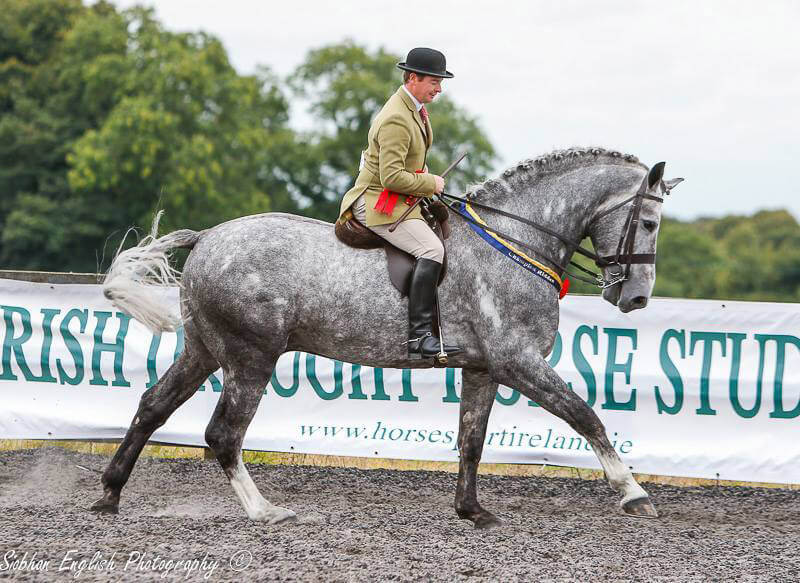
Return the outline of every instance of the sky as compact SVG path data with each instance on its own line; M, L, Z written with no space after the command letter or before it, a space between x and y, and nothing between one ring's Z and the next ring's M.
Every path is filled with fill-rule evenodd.
M443 83L445 94L476 117L499 153L494 175L521 159L572 146L601 146L636 155L649 166L665 159L667 178L682 176L686 181L676 188L665 206L665 214L684 219L785 208L800 219L800 182L792 172L800 160L800 34L795 30L800 19L800 2L789 0L739 1L735 0L671 1L639 0L524 0L514 1L440 0L418 3L419 10L409 10L410 3L380 0L305 0L290 2L247 0L115 0L120 9L140 3L154 8L158 18L170 31L207 31L223 41L232 63L241 74L251 74L261 64L284 76L302 62L310 49L349 39L372 50L381 47L403 56L416 45L441 49L455 78Z

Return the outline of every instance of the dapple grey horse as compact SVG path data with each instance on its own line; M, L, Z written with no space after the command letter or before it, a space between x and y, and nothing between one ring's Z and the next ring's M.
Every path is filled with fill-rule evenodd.
M268 213L233 220L200 232L179 230L157 239L154 234L116 257L107 275L104 292L114 305L157 331L174 329L178 322L155 298L152 287L175 280L166 255L173 248L191 248L181 279L181 317L185 330L185 349L156 385L144 392L130 427L102 477L104 495L91 509L118 513L120 494L146 441L213 371L223 368L224 388L204 435L250 519L274 524L295 517L291 510L275 506L262 497L241 459L241 444L279 356L286 351L304 351L343 361L377 367L404 368L430 367L432 363L406 359L407 303L390 283L383 250L355 250L337 241L330 223L286 214ZM513 387L567 423L591 444L613 489L621 495L621 508L631 516L658 516L645 491L616 454L597 415L550 367L544 358L552 349L559 321L558 290L503 257L457 218L451 218L452 234L448 241L449 273L440 288L441 316L447 336L465 349L449 365L463 370L458 439L460 458L455 501L456 514L480 527L496 526L501 522L477 501L476 477L489 417L499 383ZM665 182L632 156L604 150L572 148L521 162L496 178L470 189L471 198L539 223L575 241L589 235L599 255L613 255L625 225L629 204L603 214L645 185L651 198L643 202L636 240L636 253L655 253L663 195L680 179ZM633 264L627 280L605 290L603 297L624 312L645 307L655 280L655 265ZM528 243L562 262L573 252L556 238L505 216L483 216L498 231Z

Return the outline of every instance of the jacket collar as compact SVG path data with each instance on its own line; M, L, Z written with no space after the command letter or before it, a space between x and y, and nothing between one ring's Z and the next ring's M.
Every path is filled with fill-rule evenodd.
M401 90L410 98L412 103L415 110L418 111L422 108L423 104L418 101L408 90L405 85L401 85Z
M432 129L429 122L425 123L418 112L412 99L403 87L401 86L396 93L407 107L411 113L413 118L422 132L427 146L430 147L432 140Z

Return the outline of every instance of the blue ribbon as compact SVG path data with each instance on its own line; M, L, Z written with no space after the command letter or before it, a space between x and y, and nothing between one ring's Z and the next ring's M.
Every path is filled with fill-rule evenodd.
M466 209L466 203L462 202L459 208L459 212L468 219L468 223L472 230L476 233L486 242L502 254L510 259L520 266L551 284L560 292L561 286L557 280L551 275L521 256L487 232L486 229L477 224L474 218Z

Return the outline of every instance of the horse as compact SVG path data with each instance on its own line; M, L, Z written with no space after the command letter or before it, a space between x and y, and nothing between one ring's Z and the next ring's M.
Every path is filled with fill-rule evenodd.
M142 449L153 432L221 366L225 385L204 435L250 520L276 524L296 517L292 510L271 504L261 494L242 461L241 445L279 356L286 351L303 351L342 361L385 368L430 368L433 362L407 359L407 302L390 283L383 249L357 250L338 242L331 223L289 214L267 213L234 219L203 231L179 230L157 238L157 217L152 232L137 246L117 253L104 281L104 295L118 308L157 332L174 329L183 321L185 340L184 350L155 385L143 393L130 427L102 475L103 496L90 507L93 511L118 513L121 492ZM456 515L482 529L497 526L502 522L478 502L476 479L489 417L499 384L510 385L567 423L590 443L612 488L621 495L620 507L628 516L657 517L655 506L614 450L597 415L549 366L546 359L554 343L559 321L559 294L552 284L502 257L473 231L471 223L453 221L448 243L449 273L439 287L440 317L448 338L457 339L464 352L451 357L449 365L463 370L457 447L460 455L455 498ZM520 162L497 177L468 188L468 198L475 205L490 203L503 211L493 214L491 229L541 252L541 256L563 266L585 235L592 241L606 286L602 297L623 312L646 307L655 281L655 262L631 261L634 256L654 258L664 195L681 179L663 180L663 162L650 169L634 156L599 148L570 148ZM154 286L179 283L181 289L180 318L159 301ZM181 275L170 267L169 252L176 248L191 249Z

